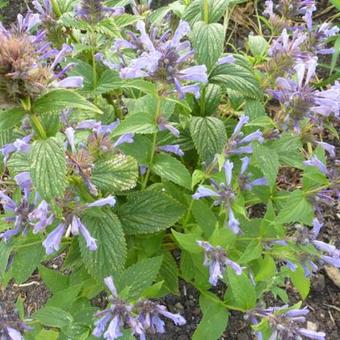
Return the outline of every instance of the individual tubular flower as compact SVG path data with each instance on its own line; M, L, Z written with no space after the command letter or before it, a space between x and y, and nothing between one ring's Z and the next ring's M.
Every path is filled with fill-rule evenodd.
M172 320L175 325L184 325L187 321L179 314L175 314L168 311L165 306L156 303L149 300L145 300L137 303L136 307L138 314L137 320L141 323L144 331L140 338L141 340L146 339L146 333L157 334L161 334L165 333L165 324L161 317L161 316L166 318Z
M161 151L167 152L168 153L172 153L176 155L181 157L184 156L184 152L181 150L180 145L176 144L174 145L166 145L160 146L157 148Z
M211 285L216 286L219 279L222 279L227 266L233 269L234 272L238 275L242 275L242 268L235 262L228 258L226 252L222 247L218 246L214 247L205 241L197 241L198 245L203 248L205 257L203 265L209 268L209 281Z
M161 115L159 115L157 119L157 124L160 131L164 131L167 130L173 135L178 138L180 134L180 131L171 123L164 117Z
M107 7L103 5L103 0L82 0L76 12L76 14L79 18L92 24L96 24L98 23L107 16L115 16L122 15L125 11L124 7Z
M131 313L133 306L120 299L117 294L117 291L113 281L112 277L108 277L103 280L105 284L111 293L110 297L109 295L110 306L104 310L97 313L96 315L99 319L95 323L95 327L93 330L92 335L96 337L104 336L104 339L111 340L119 338L123 335L122 330L124 325L128 325L132 329L132 333L138 335L143 336L144 332L141 323L137 319L133 317Z
M247 316L255 327L259 323L258 318L267 320L272 331L271 339L299 339L303 336L310 339L324 340L326 335L324 332L320 332L309 330L300 326L300 324L306 322L305 316L310 312L307 307L300 309L289 309L288 304L281 307L272 307L265 309L256 309L250 312ZM259 331L258 339L262 339L262 333Z
M34 98L38 96L49 87L82 87L83 77L65 77L65 75L73 64L69 64L60 71L58 68L60 64L72 50L72 48L64 43L60 51L51 47L49 42L45 41L45 33L39 30L36 35L32 35L29 30L32 25L29 22L33 20L30 13L23 19L19 15L17 25L13 26L11 30L0 29L0 86L9 100L17 102L21 99L29 97Z
M326 165L322 162L319 160L317 156L313 155L309 160L305 161L304 160L304 165L318 168L321 172L327 176L328 174L329 176L329 172Z
M114 197L110 196L102 199L99 199L91 203L89 203L77 208L74 212L69 213L65 218L65 220L61 223L51 232L48 235L43 243L47 254L51 254L54 252L59 250L62 239L64 235L69 235L71 234L75 236L80 235L84 238L87 248L91 251L97 251L97 246L96 241L91 235L86 226L82 223L81 219L77 215L77 211L82 211L89 208L96 207L100 207L108 205L112 207L115 205L116 201Z
M24 338L22 334L23 332L32 330L32 328L28 326L24 323L20 321L11 321L3 320L3 317L0 321L0 339L9 340L24 340ZM2 312L0 306L0 313Z
M155 28L151 30L149 35L146 31L145 23L140 21L135 25L140 34L138 38L136 34L129 32L129 40L121 40L116 43L115 47L119 54L121 48L127 48L136 50L139 56L134 59L127 65L124 61L124 67L118 67L114 64L114 69L120 68L120 76L125 79L146 77L164 84L172 84L175 88L180 98L184 97L186 93L192 93L196 98L199 97L199 82L206 83L208 80L206 65L199 65L187 67L194 53L188 40L181 41L190 31L189 23L182 21L180 22L177 29L170 39L170 32L165 32L161 37L157 38L157 32ZM183 85L183 82L193 82L196 84Z
M252 175L251 173L246 173L247 170L249 165L250 160L249 157L244 157L240 159L242 162L240 174L238 179L241 190L246 190L250 191L252 190L254 186L264 186L268 185L267 179L264 177L258 178L253 180L249 180Z
M257 141L262 144L264 140L262 132L258 130L246 136L244 134L241 130L244 125L248 123L250 117L242 115L239 121L235 127L233 132L226 145L223 152L227 155L232 155L246 153L251 154L253 151L251 144L252 142Z
M22 196L19 203L16 202L2 191L0 191L0 201L7 216L3 219L7 222L14 223L14 228L1 233L0 234L0 239L2 239L6 242L14 236L18 235L19 233L26 234L31 226L33 226L33 231L37 231L45 228L53 222L54 218L53 214L50 214L49 207L45 201L42 201L38 206L38 195L33 195L32 191L32 185L29 173L27 172L22 172L15 176L16 182L22 192Z
M322 241L314 240L313 243L316 248L324 253L326 253L321 255L321 260L328 264L333 266L337 268L340 268L340 250L338 249L334 246L326 243Z

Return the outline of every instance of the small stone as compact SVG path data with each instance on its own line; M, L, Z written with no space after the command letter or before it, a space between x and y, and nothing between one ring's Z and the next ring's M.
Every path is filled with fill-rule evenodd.
M340 269L330 266L325 266L325 270L327 274L327 275L333 282L336 286L340 288Z
M307 321L307 328L308 330L317 331L318 329L318 328L317 324L310 321Z
M182 304L178 302L178 303L175 304L175 308L179 310L184 310L184 308Z

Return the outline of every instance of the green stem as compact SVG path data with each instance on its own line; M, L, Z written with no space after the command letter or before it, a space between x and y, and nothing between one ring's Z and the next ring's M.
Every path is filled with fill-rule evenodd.
M40 119L39 118L36 114L33 114L29 117L31 117L31 121L33 124L40 137L43 139L47 139L46 131L45 130L41 123Z
M209 22L209 5L208 0L204 0L203 3L203 13L204 21L207 25Z
M157 132L153 134L153 138L152 145L150 160L148 166L148 167L144 180L142 184L142 188L143 190L145 189L149 178L151 173L151 169L155 154L156 148L157 136ZM161 104L161 98L158 94L157 99L157 103L155 117L155 121L157 121L160 114Z
M51 0L51 4L52 4L53 11L55 14L57 18L61 17L62 13L61 11L58 3L57 0Z

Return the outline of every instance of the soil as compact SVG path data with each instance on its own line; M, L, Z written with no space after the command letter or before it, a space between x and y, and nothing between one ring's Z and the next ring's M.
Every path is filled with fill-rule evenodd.
M325 331L329 340L335 340L340 339L340 290L328 276L323 269L317 275L313 276L310 294L304 303L310 310L307 328ZM38 274L34 274L27 282L21 285L17 285L12 282L5 288L0 286L0 321L16 322L18 318L15 302L20 298L23 302L25 315L29 316L45 304L51 294L40 278ZM182 314L188 323L181 327L175 326L171 321L166 321L167 334L148 337L153 340L189 340L197 327L202 316L199 307L199 294L193 287L181 281L180 286L180 296L169 295L160 301L171 311ZM340 248L339 230L340 226L340 202L332 207L327 207L324 212L324 226L321 231L319 238L327 242L331 241ZM231 312L227 329L220 339L245 340L254 338L248 323L244 319L242 314L238 312ZM27 1L21 0L9 0L9 6L0 12L3 23L7 25L15 20L17 13L24 12L27 7ZM250 212L253 217L263 215L263 206L257 206ZM299 299L294 289L288 286L288 294L297 302ZM47 264L55 269L60 268L60 256L54 261ZM99 296L95 304L105 304L105 296ZM337 159L340 159L340 148L337 144ZM275 302L270 295L266 299L275 305ZM243 38L249 34L249 26ZM161 0L162 4L167 0ZM239 33L239 30L234 30Z

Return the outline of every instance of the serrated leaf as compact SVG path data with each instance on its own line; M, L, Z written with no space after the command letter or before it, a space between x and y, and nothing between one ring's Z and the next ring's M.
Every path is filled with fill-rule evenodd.
M8 243L2 242L0 244L0 281L1 281L4 275L7 268L9 257L12 250Z
M128 202L122 205L119 210L119 215L121 219L125 232L132 235L154 233L167 228L175 224L181 217L184 213L185 210L183 206L176 201L165 194L158 192L146 191L135 193L128 197Z
M53 198L63 196L66 183L65 179L66 173L66 161L63 146L56 140L58 139L52 137L45 140L38 140L33 143L30 158L30 170L33 184L43 199L50 200Z
M42 324L45 326L52 327L62 328L68 325L73 322L73 318L72 315L65 311L59 308L48 306L42 308L33 314L32 317L37 320Z
M307 277L305 275L304 269L299 265L295 271L291 271L290 270L289 275L295 287L303 299L304 299L308 296L310 289L310 279Z
M118 292L128 287L128 299L137 299L144 290L152 285L156 278L160 269L162 262L162 256L144 259L129 267L120 275L116 281Z
M238 261L238 262L240 265L245 264L256 259L260 257L262 253L262 246L260 242L256 240L252 240L245 249L242 254Z
M112 193L131 189L136 186L138 175L138 165L136 161L133 157L119 154L112 157L114 158L107 160L100 160L95 163L92 173L92 181L99 189L103 191Z
M90 275L100 282L106 277L123 270L127 254L126 243L122 226L117 216L109 210L95 209L87 209L86 215L82 216L82 221L86 226L91 234L97 241L98 250L94 251L90 251L86 246L85 240L81 237L79 237L79 243L81 254L84 264Z
M265 255L263 259L259 259L257 262L258 262L258 270L255 274L255 280L258 281L263 281L272 279L276 272L276 265L274 259L269 255Z
M268 147L258 144L253 144L253 154L257 162L257 166L260 168L267 179L270 186L274 186L275 184L278 171L279 167L279 157L275 151Z
M83 97L77 93L71 90L61 89L57 89L50 91L40 97L34 102L33 107L33 111L39 114L50 112L63 110L63 109L67 108L80 109L78 110L90 111L98 113L103 113L100 109L88 101Z
M227 271L229 286L229 290L230 288L233 299L232 303L237 306L245 310L248 310L256 306L256 293L255 288L244 271L241 275L237 275L231 267L227 267Z
M268 43L264 37L260 35L249 35L248 38L248 45L253 56L258 57L264 57L267 53L269 47Z
M217 110L221 100L222 94L221 88L219 85L213 84L208 84L206 88L205 89L205 110L204 115L210 115L215 114Z
M285 203L283 207L279 213L275 222L276 223L286 223L299 222L306 225L311 225L314 214L314 210L312 205L306 198L301 190L296 190L291 192Z
M152 171L158 175L163 179L167 180L184 187L191 190L191 176L189 172L184 165L180 161L173 157L169 155L165 154L159 154L154 157L152 167Z
M21 152L14 152L16 153L12 154L8 162L7 161L7 166L12 176L14 176L19 173L21 172L30 171L30 166L29 155Z
M5 110L1 110L0 113L0 130L6 130L11 128L19 124L22 120L25 115L25 112L20 108L10 108L12 109Z
M172 230L172 233L180 247L190 253L201 253L202 249L198 246L196 242L198 238L196 235L188 233L185 234L177 232L174 230Z
M218 84L224 87L224 88L233 90L245 97L254 98L260 98L261 94L259 90L260 89L260 85L251 71L245 67L235 63L236 64L225 64L219 65L212 70L209 77L211 83Z
M128 133L147 134L154 133L158 131L153 115L149 113L134 113L136 114L129 115L123 120L117 128L113 130L112 137L119 136Z
M165 252L163 256L163 260L159 273L159 279L163 281L162 290L164 290L166 294L171 293L177 295L179 294L179 290L178 285L179 285L178 274L178 269L177 264L174 258L171 253L167 251L168 252Z
M224 42L224 29L222 25L217 23L207 23L200 21L194 24L191 37L192 43L195 50L195 56L199 64L205 64L208 70L209 70L214 66L220 56L223 52Z
M216 153L221 153L225 142L226 136L224 124L220 119L213 117L193 117L190 123L190 132L196 148L199 155L201 159L208 162L212 160Z
M209 296L201 295L200 298L200 305L203 313L203 317L193 335L191 340L216 340L220 338L228 324L229 313L227 309L221 304L217 303L213 301L218 301L219 298L213 294L208 292L205 294L213 296L209 299Z
M134 89L142 91L143 93L147 93L155 95L157 94L157 90L155 84L149 82L142 79L129 79L125 80L120 78L117 72L114 72L110 70L105 70L102 75L98 82L96 89L96 93L106 93L116 89Z
M54 270L48 268L44 266L40 266L39 269L39 274L49 290L54 293L65 289L68 287L69 280L68 276L63 275L61 272Z
M11 272L13 276L17 283L21 283L27 280L35 269L37 268L43 258L45 254L44 249L41 244L37 243L30 245L29 244L33 239L27 241L28 245L20 249L20 251L15 254L13 262L11 266Z

